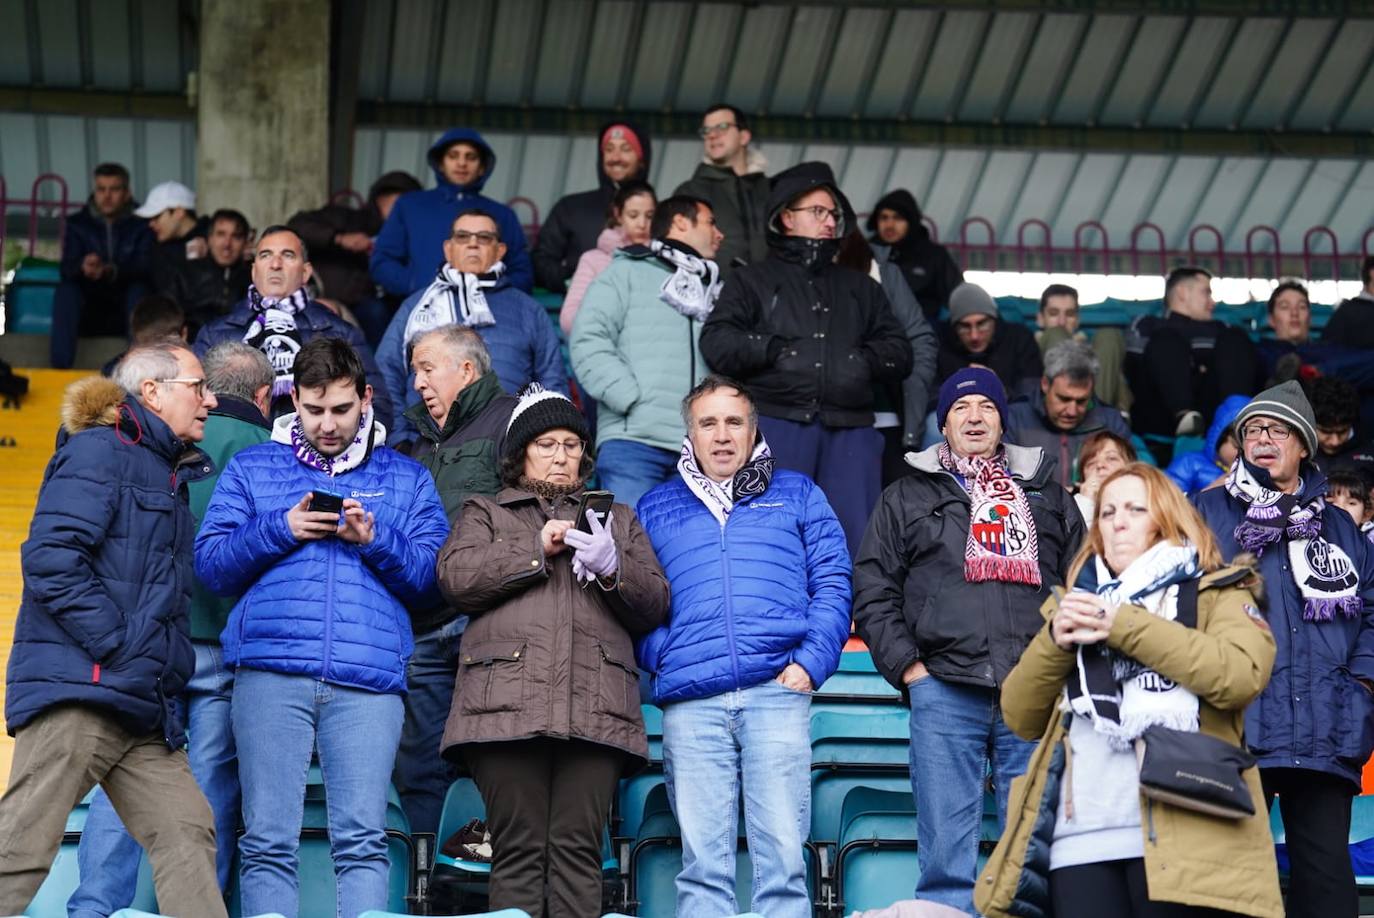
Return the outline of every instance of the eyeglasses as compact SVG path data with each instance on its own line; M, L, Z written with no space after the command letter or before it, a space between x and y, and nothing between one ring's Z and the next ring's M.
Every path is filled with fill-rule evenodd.
M561 447L566 456L571 459L580 458L585 448L585 442L581 439L573 439L562 441L550 438L543 438L532 441L537 456L541 458L552 458Z
M1266 433L1270 439L1277 442L1286 440L1292 435L1292 430L1286 425L1281 424L1273 425L1263 425L1255 424L1242 427L1242 438L1248 441L1257 440Z
M499 238L497 234L493 232L485 231L480 232L456 231L451 236L452 240L460 244L467 244L475 239L481 245L492 245L498 242Z
M838 224L841 218L841 211L837 209L830 209L820 205L815 205L806 207L792 207L786 208L792 212L805 212L810 213L817 222L824 222L827 217L831 218Z
M193 386L198 398L203 398L206 391L206 382L204 378L179 377L172 378L160 378L153 380L159 384L174 383L178 383Z
M701 126L698 132L700 136L704 138L718 134L722 134L733 128L739 127L737 124L725 122Z

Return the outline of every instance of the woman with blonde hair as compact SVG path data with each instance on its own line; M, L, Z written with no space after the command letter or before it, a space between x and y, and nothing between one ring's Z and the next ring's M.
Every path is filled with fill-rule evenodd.
M1071 592L1056 589L1043 608L1047 620L1003 685L1001 703L1007 726L1024 738L1042 737L1025 776L1014 781L1007 828L976 889L975 900L983 915L1039 914L1061 918L1108 915L1155 918L1236 914L1272 918L1283 916L1274 852L1258 771L1241 746L1244 709L1267 683L1275 654L1275 642L1254 602L1251 568L1223 565L1215 538L1175 486L1156 468L1133 462L1104 479L1087 537L1068 574ZM1199 803L1186 793L1161 793L1158 784L1142 781L1141 761L1174 737L1183 745L1235 750L1231 811Z

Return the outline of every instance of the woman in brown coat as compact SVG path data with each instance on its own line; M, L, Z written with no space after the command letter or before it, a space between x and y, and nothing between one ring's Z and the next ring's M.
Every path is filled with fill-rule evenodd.
M1237 820L1207 814L1142 795L1133 741L1150 726L1200 733L1241 746L1244 710L1268 682L1276 645L1245 584L1253 573L1247 568L1222 567L1216 542L1198 515L1159 470L1137 463L1118 470L1103 482L1087 540L1069 571L1070 594L1057 589L1043 608L1049 619L1005 681L1000 702L1008 727L1026 739L1042 736L1025 775L1012 782L1008 825L975 890L975 902L984 916L1035 915L1069 918L1106 915L1151 918L1235 914L1272 918L1283 916L1273 845L1256 767L1242 773L1255 814ZM1195 605L1196 628L1174 620ZM1103 641L1112 652L1104 658L1088 650Z
M619 777L642 766L648 753L632 639L659 626L667 615L671 592L648 540L631 508L617 503L604 526L592 519L589 533L576 531L575 512L592 466L585 421L565 396L539 390L520 399L507 430L502 462L503 489L495 498L469 497L438 561L438 582L451 606L472 617L464 635L454 697L442 744L444 755L468 767L484 799L493 848L489 898L492 909L521 908L533 916L581 916L601 914L601 836Z

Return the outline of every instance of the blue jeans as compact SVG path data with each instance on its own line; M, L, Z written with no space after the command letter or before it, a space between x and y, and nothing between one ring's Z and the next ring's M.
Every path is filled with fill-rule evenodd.
M642 496L654 487L671 479L676 473L679 453L632 441L617 439L599 444L596 467L601 487L612 492L616 501L634 508Z
M441 739L452 702L461 637L468 620L466 616L459 616L435 630L416 636L407 674L408 694L405 699L405 716L392 779L398 791L413 833L437 833L445 795L456 775L453 766L440 756Z
M127 321L135 303L150 291L142 282L124 285L65 280L58 285L54 293L52 321L50 333L50 362L53 368L62 369L70 368L75 360L78 337L94 335L126 335Z
M403 721L402 696L333 685L308 677L241 668L237 673L233 701L233 727L239 753L245 832L240 841L242 911L246 916L272 912L295 918L299 911L298 856L307 774L313 751L318 750L327 801L328 828L337 886L337 915L352 918L369 909L387 908L389 867L385 829L388 786Z
M952 682L929 675L910 685L910 769L917 814L919 874L915 897L936 902L976 915L971 894L976 880L978 845L983 811L984 783L991 757L1000 826L1005 826L1011 779L1024 773L1036 744L1016 737L1003 723L998 690Z
M227 888L240 815L240 792L235 747L230 724L230 708L234 674L223 666L222 649L216 644L194 643L195 669L184 694L188 718L188 754L192 772L213 811L217 846L216 869L221 890ZM81 882L67 902L69 918L101 918L130 905L135 897L142 849L127 832L102 788L95 791L78 848L78 863Z
M810 829L810 696L771 681L709 697L666 705L663 716L665 777L670 803L682 831L683 867L676 880L676 914L688 916L736 915L735 876L739 797L743 790L745 826L753 866L752 909L771 918L810 918L812 911L806 881L804 844Z

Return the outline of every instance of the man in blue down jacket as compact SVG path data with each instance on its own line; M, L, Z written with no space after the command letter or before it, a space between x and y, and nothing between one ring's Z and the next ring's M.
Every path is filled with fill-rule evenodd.
M436 602L435 559L449 527L431 476L417 463L385 447L385 430L375 419L360 357L342 339L318 338L296 355L293 396L298 412L278 419L270 442L242 449L229 463L206 510L196 545L196 574L216 594L241 594L221 637L226 664L236 668L231 716L243 790L244 834L240 840L243 914L297 914L296 849L312 752L318 750L324 781L340 914L351 917L387 904L388 865L385 817L387 791L402 725L406 667L413 647L407 605ZM332 510L310 508L331 494L343 497Z
M404 194L396 202L375 241L369 266L373 279L391 294L404 297L429 285L445 259L442 246L458 213L474 207L492 215L499 224L501 237L508 249L505 259L509 283L527 293L532 292L534 279L532 265L522 226L512 208L480 194L496 167L496 154L476 130L455 127L438 138L428 152L428 161L436 177L436 188Z
M649 491L636 509L672 587L671 621L639 641L637 659L652 676L654 702L663 705L664 757L669 800L682 829L683 867L676 882L678 915L726 915L738 912L734 894L737 806L742 782L749 847L754 865L753 910L774 918L809 918L811 911L805 876L804 845L810 826L810 693L834 673L850 629L850 562L842 528L819 487L801 473L777 469L759 431L753 398L738 382L710 375L688 393L682 405L688 432L682 450L678 477Z
M24 591L8 667L5 717L16 746L7 790L0 804L0 915L22 913L43 882L57 853L68 813L97 782L105 789L132 834L149 852L159 901L170 914L225 916L215 872L215 843L211 813L188 766L184 716L175 701L193 671L194 659L187 621L193 526L185 485L212 474L212 463L192 444L203 437L205 417L216 404L196 357L183 347L135 347L119 364L111 381L97 376L74 383L66 392L56 452L48 466L22 556Z
M1347 513L1325 502L1326 479L1310 459L1318 450L1314 413L1298 382L1290 381L1258 393L1235 418L1242 450L1222 485L1193 495L1194 503L1217 537L1224 558L1243 552L1258 554L1268 607L1252 614L1272 630L1278 650L1269 684L1246 712L1245 739L1257 759L1267 799L1278 794L1291 866L1287 913L1290 918L1356 915L1359 898L1348 849L1352 796L1360 792L1362 768L1374 749L1374 551Z

